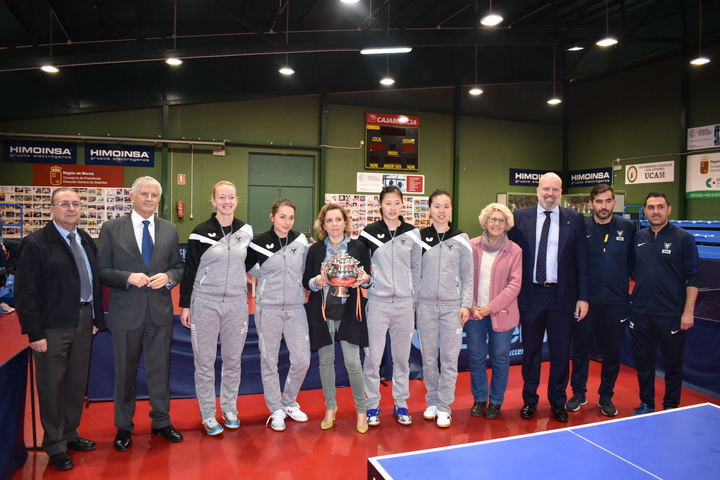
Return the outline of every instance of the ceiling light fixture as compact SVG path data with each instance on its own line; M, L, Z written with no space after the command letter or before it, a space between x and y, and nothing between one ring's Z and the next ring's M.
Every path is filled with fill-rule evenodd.
M690 61L691 64L697 66L704 65L710 62L710 59L706 57L703 57L702 52L702 0L699 0L699 24L698 47L698 57Z
M285 62L283 66L278 69L279 73L286 76L290 76L295 74L294 69L290 65L288 61L288 54L286 51L285 56ZM286 50L289 42L289 0L285 4L286 23L285 34L285 40Z
M174 3L174 9L173 32L173 51L176 51L177 31L177 0ZM171 66L177 66L182 65L183 61L179 58L175 57L168 57L165 61L165 63Z
M386 76L380 80L380 83L385 86L389 86L394 84L395 80L389 75L389 54L386 58Z
M553 46L553 97L546 102L550 105L556 105L562 103L561 99L557 97L556 92L556 48L557 47Z
M485 26L496 26L503 22L503 17L492 11L492 0L489 0L489 7L488 14L481 18L480 23Z
M618 40L615 38L610 36L609 31L609 13L608 0L605 0L606 12L606 34L605 38L597 41L596 44L601 47L607 47L612 46L618 43Z
M51 8L50 13L50 30L49 53L49 59L52 59L53 33L53 20L54 12ZM40 69L47 73L58 73L59 69L51 64L49 63L41 66Z
M469 90L469 94L476 96L480 95L483 93L483 89L478 86L477 83L477 74L478 70L477 61L477 45L475 45L475 86Z
M360 50L360 53L364 55L381 54L408 53L412 51L412 47L388 47L386 48L365 48Z
M584 47L580 46L574 46L567 48L567 51L573 52L580 51L584 50Z
M360 1L358 0L340 0L341 3L350 4L358 3Z

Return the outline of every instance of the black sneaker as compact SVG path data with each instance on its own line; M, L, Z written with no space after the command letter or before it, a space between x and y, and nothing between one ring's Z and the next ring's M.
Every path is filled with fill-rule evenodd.
M587 400L585 394L577 394L572 396L570 400L569 399L565 405L565 409L571 412L575 412L579 410L581 406L587 404Z
M613 417L618 415L618 411L611 400L607 399L608 400L601 400L598 404L601 410L601 412L604 416Z

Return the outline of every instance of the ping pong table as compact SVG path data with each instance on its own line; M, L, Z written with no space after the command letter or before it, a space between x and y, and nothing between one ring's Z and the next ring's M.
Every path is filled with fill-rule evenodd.
M406 453L368 458L368 480L418 480L425 479L454 480L479 478L564 479L575 477L585 480L632 479L674 479L683 480L720 479L720 407L708 403L694 406L538 433Z

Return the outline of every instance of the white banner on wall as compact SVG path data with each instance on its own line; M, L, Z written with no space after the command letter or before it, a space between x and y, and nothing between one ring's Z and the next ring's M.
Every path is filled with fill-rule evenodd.
M686 198L690 199L709 198L720 198L720 153L704 154L688 156L687 161L686 190Z
M625 184L631 184L660 183L673 182L674 176L675 160L663 162L647 163L643 164L627 165L625 171Z
M687 146L688 150L693 150L697 149L710 148L720 146L720 124L714 124L716 125L711 125L689 128L687 135Z
M356 190L359 192L378 193L386 186L393 185L397 186L405 194L423 194L425 187L425 179L423 175L388 173L379 173L357 172L357 186Z

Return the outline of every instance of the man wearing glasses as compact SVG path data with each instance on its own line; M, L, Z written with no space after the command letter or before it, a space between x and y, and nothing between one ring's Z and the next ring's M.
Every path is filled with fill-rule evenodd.
M73 469L73 462L67 450L83 452L95 450L95 442L80 437L78 432L87 384L93 334L106 328L103 313L99 276L96 260L97 249L90 235L77 227L81 214L80 198L73 189L63 187L55 190L51 197L52 220L43 228L26 237L21 243L15 280L15 303L23 333L28 335L36 366L36 375L41 421L44 432L42 446L50 458L50 465L59 470Z
M575 322L582 320L588 312L589 290L589 277L584 217L579 212L560 206L563 182L557 174L550 172L541 176L537 190L538 205L514 211L515 227L508 232L508 237L523 249L523 278L519 301L523 346L522 373L524 384L522 392L524 403L520 413L522 418L529 419L535 416L539 398L537 391L540 381L543 338L546 331L550 357L550 372L547 390L553 416L557 421L568 422L568 416L565 406L567 399L566 391L570 370L569 362L571 339Z

